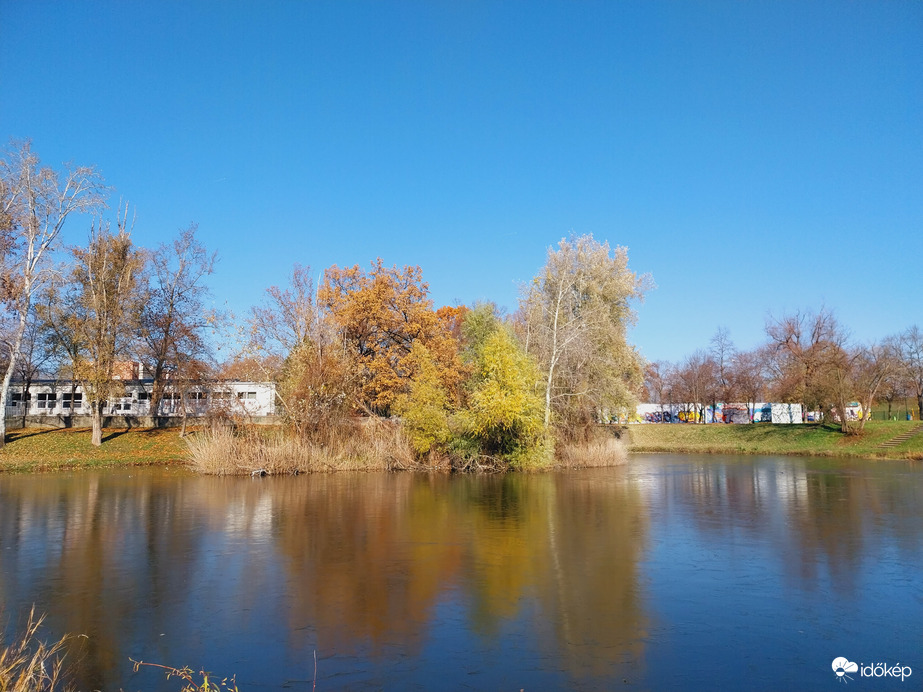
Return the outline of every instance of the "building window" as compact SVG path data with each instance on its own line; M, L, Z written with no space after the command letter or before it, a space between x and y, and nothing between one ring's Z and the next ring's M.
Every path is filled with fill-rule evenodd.
M56 404L56 393L37 393L37 409L53 409Z
M130 397L122 397L114 402L112 408L113 411L122 411L120 412L130 411L132 407L132 402Z
M72 399L72 393L63 393L62 408L67 409L71 409ZM82 393L73 393L73 409L80 409L82 405Z
M137 393L137 398L139 402L144 401L149 401L151 397L151 393L142 391Z
M237 395L239 400L256 400L256 392L238 392Z

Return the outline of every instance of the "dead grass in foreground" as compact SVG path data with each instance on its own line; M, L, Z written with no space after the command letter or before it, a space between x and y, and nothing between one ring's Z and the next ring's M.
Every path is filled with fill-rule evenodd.
M43 615L37 617L33 608L30 613L23 633L11 644L0 647L0 692L51 692L71 689L64 681L64 649L68 638L64 637L59 641L50 645L38 639L38 631L44 619Z

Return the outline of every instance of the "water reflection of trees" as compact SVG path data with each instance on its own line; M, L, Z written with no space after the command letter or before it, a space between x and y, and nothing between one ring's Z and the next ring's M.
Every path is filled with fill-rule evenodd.
M122 473L86 474L0 479L0 561L0 592L7 607L21 609L34 603L47 613L47 626L54 632L86 635L73 641L76 648L71 657L80 659L79 689L95 689L118 683L113 672L125 667L131 643L148 639L148 633L174 618L171 595L182 594L189 572L195 568L194 562L174 559L176 555L194 555L194 534L182 529L187 519L179 510L184 498L173 480L146 473L141 480ZM28 595L30 603L15 603L18 594Z
M536 632L550 632L545 648L567 661L571 673L605 674L613 662L639 657L644 626L637 565L646 531L640 496L628 483L600 483L591 476L516 476L486 478L328 477L307 484L287 485L277 513L278 538L296 586L292 595L292 628L315 622L323 646L341 650L366 640L375 650L396 645L409 652L418 651L434 608L449 588L459 587L471 604L469 616L474 630L490 638L505 620L521 615L525 600L536 599Z
M321 651L346 653L365 643L375 650L394 644L411 651L418 651L430 613L440 591L457 574L460 548L446 500L433 492L427 479L408 475L353 475L339 474L280 484L274 490L274 533L291 579L289 613L292 632L310 625L316 632Z
M7 606L26 607L33 601L48 613L51 632L83 634L79 689L109 689L124 686L129 656L168 662L201 664L206 626L219 633L252 627L234 618L275 608L280 613L289 651L316 648L324 654L372 651L413 655L422 651L439 605L450 600L466 609L469 627L488 644L510 619L535 618L527 628L554 661L562 661L574 675L605 675L614 663L640 657L645 625L638 583L638 565L646 532L645 511L639 491L616 472L483 478L389 474L336 475L262 480L182 477L162 470L0 478L0 597ZM175 662L176 643L181 634L184 660Z
M640 658L642 650L645 622L639 583L638 563L642 555L646 531L646 513L636 486L618 481L604 483L594 474L573 478L565 476L539 478L547 495L547 556L535 556L541 561L536 570L539 597L554 626L556 637L548 644L562 651L571 672L598 675L609 673L614 662ZM542 507L535 507L536 515L541 515Z
M907 510L915 505L912 484L901 483L900 476L891 472L874 473L861 462L792 459L788 460L749 458L726 461L716 458L695 465L689 473L663 476L663 496L688 510L690 520L704 537L722 548L732 545L742 535L752 545L769 544L790 576L800 586L815 587L822 574L828 574L838 588L851 592L855 590L858 567L876 548L872 543L883 537L901 549L920 551L918 517ZM863 466L862 472L853 472L853 464Z

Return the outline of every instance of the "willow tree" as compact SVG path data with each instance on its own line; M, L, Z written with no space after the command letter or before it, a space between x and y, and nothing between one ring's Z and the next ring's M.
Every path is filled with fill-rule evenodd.
M527 349L541 366L544 398L544 423L547 428L556 420L573 432L575 423L588 424L602 409L632 406L642 382L642 358L627 341L627 328L635 319L633 301L641 299L651 280L647 275L639 277L628 268L627 249L598 242L590 234L562 240L556 249L550 248L545 266L524 292L520 307L520 323Z
M100 176L95 169L87 167L67 167L61 172L42 165L28 141L15 147L0 158L0 275L0 299L13 318L15 326L5 344L8 358L0 387L0 401L6 402L10 383L20 357L34 297L42 289L51 273L50 261L65 222L70 215L96 211L103 206L105 189ZM0 415L0 448L5 443L5 416Z
M416 341L413 345L407 361L410 371L410 375L407 390L396 396L393 408L394 412L401 417L404 431L416 453L422 456L443 445L450 439L449 415L449 396L442 384L438 369L438 365L421 341Z

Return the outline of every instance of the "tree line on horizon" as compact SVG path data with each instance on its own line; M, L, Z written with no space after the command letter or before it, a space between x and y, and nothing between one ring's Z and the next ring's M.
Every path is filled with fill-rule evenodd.
M821 308L817 311L800 311L767 320L765 327L766 341L752 350L737 350L726 328L719 328L706 348L699 348L680 362L658 361L645 364L644 399L653 404L693 403L702 410L720 403L745 402L751 408L758 402L772 401L802 404L802 410L821 412L826 420L837 421L843 433L862 432L867 416L851 422L845 413L851 403L858 402L864 412L870 412L876 403L885 401L889 420L894 402L912 398L916 401L918 421L923 419L923 332L916 326L869 344L852 342L848 331L837 319L832 309Z
M31 381L48 374L72 382L71 402L78 384L93 419L91 437L94 445L101 445L103 412L106 402L125 391L118 372L125 360L140 360L153 375L151 410L157 412L168 382L201 379L212 371L207 330L217 325L219 316L207 309L208 288L204 282L213 271L216 257L197 240L195 223L179 233L175 239L152 250L139 247L132 240L128 205L117 208L114 228L104 215L109 190L94 168L69 166L60 172L41 164L28 141L10 149L0 161L0 324L0 363L3 373L0 395L5 407L13 378L23 383L26 397ZM92 219L87 245L63 247L61 230L71 215L89 215ZM6 418L0 415L0 447L5 442Z
M639 397L654 403L764 401L801 403L805 410L844 411L848 402L859 400L867 411L875 400L914 396L923 414L923 336L916 326L876 344L854 345L831 311L800 312L766 323L767 343L751 351L737 351L726 329L719 329L708 349L700 349L680 363L647 362L627 340L626 329L635 319L634 305L653 284L629 269L626 249L599 242L588 235L561 240L532 281L523 286L517 311L505 315L492 303L435 307L419 266L386 267L379 258L366 268L331 266L316 279L308 267L295 264L287 285L267 288L263 301L241 320L211 309L208 284L218 257L198 240L194 223L154 250L134 245L129 206L119 204L114 224L104 218L109 190L95 168L66 166L60 171L44 166L28 142L12 145L0 159L0 267L2 400L6 402L13 377L27 384L44 373L80 384L93 419L92 442L100 444L104 405L123 387L114 377L121 361L138 360L152 376L151 412L155 415L167 389L212 378L275 381L286 428L299 436L320 440L353 417L399 419L415 454L498 459L520 465L550 457L558 445L589 440L602 413L633 409ZM60 230L70 215L88 215L93 219L86 246L63 247ZM0 417L0 445L5 438L5 417Z
M121 361L139 360L154 378L151 411L155 413L168 385L214 378L275 380L285 425L292 434L320 441L355 417L396 418L417 456L447 455L464 460L487 459L522 467L547 462L557 444L591 436L598 411L633 405L642 383L643 360L626 339L626 328L634 319L633 302L641 298L650 281L628 269L627 250L584 236L565 239L549 250L546 264L523 290L517 312L505 316L493 303L435 308L419 266L386 267L379 258L369 268L332 266L321 273L317 286L309 268L295 264L288 286L267 288L265 299L242 321L208 309L208 280L217 258L198 240L194 224L154 250L137 247L131 237L130 208L120 203L114 223L104 220L108 190L95 168L67 166L61 172L42 164L27 142L11 146L0 161L0 287L4 311L1 337L4 372L0 396L5 403L13 377L26 383L47 371L80 385L93 419L92 442L100 444L104 406L123 386L114 377ZM94 220L85 246L62 247L61 228L71 215L90 215ZM214 342L233 343L232 354L217 358ZM5 418L0 424L0 441L5 438Z

